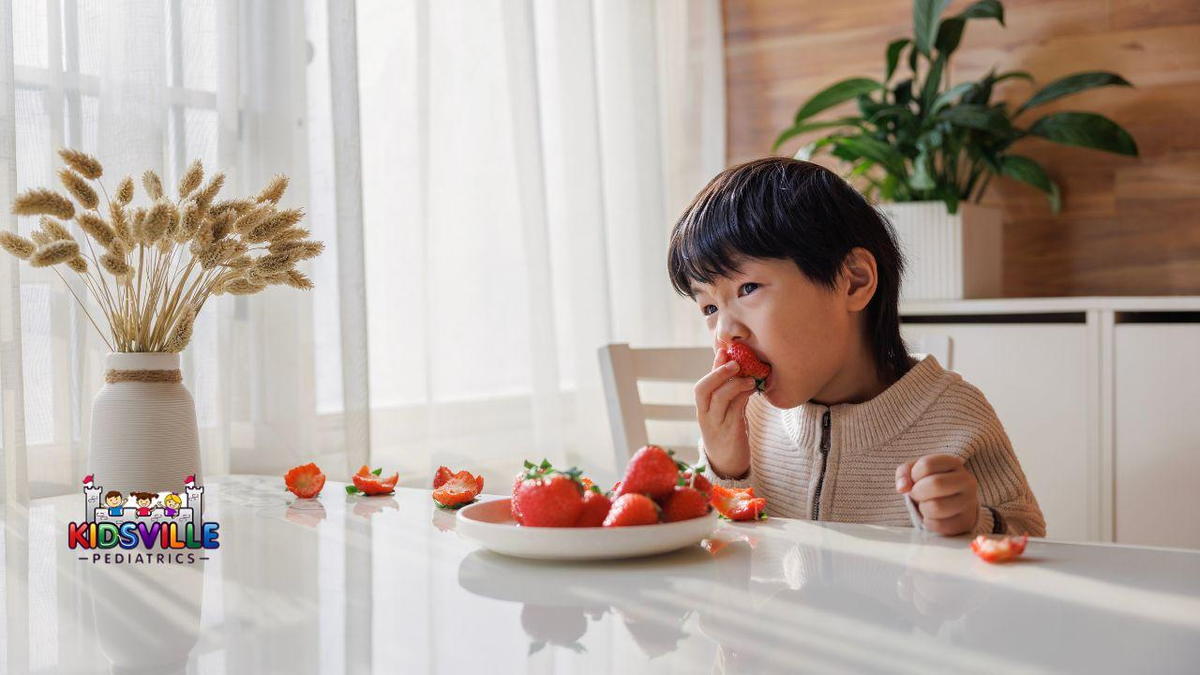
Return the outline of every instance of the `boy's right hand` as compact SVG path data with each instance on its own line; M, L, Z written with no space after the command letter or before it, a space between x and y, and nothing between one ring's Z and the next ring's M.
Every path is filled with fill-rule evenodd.
M718 348L712 371L698 382L694 388L698 420L710 468L720 477L736 477L744 475L750 468L750 455L745 410L751 395L755 392L756 384L754 378L738 377L738 364L727 356L724 349Z

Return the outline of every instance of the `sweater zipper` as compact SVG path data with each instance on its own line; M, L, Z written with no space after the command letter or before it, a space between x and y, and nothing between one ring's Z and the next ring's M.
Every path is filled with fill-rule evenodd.
M820 451L822 458L822 462L815 493L812 509L812 520L815 521L819 520L820 505L820 499L823 487L823 483L826 472L830 447L830 429L831 425L830 412L828 409L824 413L822 419L822 432L820 446Z

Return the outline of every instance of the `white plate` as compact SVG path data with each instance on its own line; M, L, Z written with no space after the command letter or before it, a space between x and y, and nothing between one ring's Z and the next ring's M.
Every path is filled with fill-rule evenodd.
M718 516L714 510L704 517L671 523L626 527L556 528L518 526L511 516L509 498L474 503L457 511L456 530L460 536L489 550L516 557L553 560L591 560L624 558L658 554L697 544L718 527Z

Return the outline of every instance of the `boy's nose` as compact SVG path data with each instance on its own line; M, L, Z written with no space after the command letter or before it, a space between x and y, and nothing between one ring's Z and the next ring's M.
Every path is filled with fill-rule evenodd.
M748 332L744 325L734 319L723 316L718 319L715 333L719 341L724 342L730 342L736 340L745 340L748 336Z

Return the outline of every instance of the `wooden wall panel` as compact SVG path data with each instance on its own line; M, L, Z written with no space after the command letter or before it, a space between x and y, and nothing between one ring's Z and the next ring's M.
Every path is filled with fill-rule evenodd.
M1003 179L995 179L984 202L1005 209L1005 296L1200 294L1200 0L1006 0L1007 29L991 21L971 21L953 61L952 83L979 77L991 68L1029 70L1042 83L1082 70L1112 70L1129 79L1135 88L1108 88L1070 97L1027 113L1027 124L1048 111L1076 109L1105 113L1129 130L1138 142L1141 157L1128 158L1028 139L1014 147L1043 163L1063 188L1065 209L1054 217L1039 192ZM772 142L804 100L823 87L847 76L882 76L884 48L891 39L911 35L911 0L865 0L836 3L814 0L724 0L728 110L728 161L734 163L768 154ZM1026 83L1012 80L997 90L1000 97L1019 103L1035 89ZM970 0L954 0L947 13L961 10ZM804 138L785 146L784 152L797 148Z

